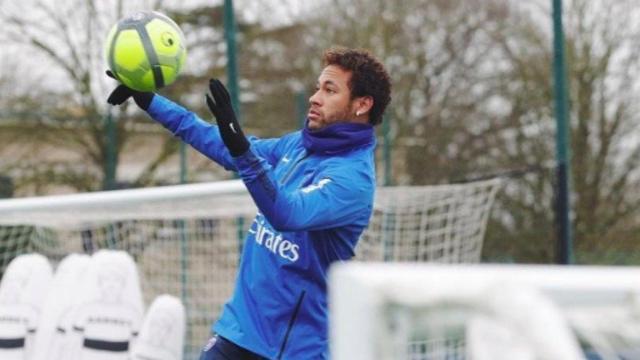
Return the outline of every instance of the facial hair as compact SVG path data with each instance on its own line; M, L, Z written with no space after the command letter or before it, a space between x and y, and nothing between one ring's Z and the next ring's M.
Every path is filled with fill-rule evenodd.
M325 126L327 126L334 123L347 122L355 117L355 112L351 110L352 104L350 101L345 107L345 108L340 111L338 111L324 119Z

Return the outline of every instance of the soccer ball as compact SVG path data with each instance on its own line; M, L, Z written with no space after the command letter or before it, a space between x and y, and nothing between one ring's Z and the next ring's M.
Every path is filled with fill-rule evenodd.
M175 81L182 68L186 58L186 50L184 36L177 24L167 16L154 11L142 11L122 19L111 29L104 46L105 59L110 69L118 80L126 86L139 91L154 91Z

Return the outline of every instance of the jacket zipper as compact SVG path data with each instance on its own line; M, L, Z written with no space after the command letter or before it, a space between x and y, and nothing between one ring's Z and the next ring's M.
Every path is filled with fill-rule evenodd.
M291 330L294 324L298 314L301 304L306 293L306 292L307 291L303 290L294 308L294 310L288 325L279 353L277 357L278 360L282 358L288 339Z
M310 153L306 152L304 156L303 156L294 163L286 174L280 182L281 185L284 185L289 178L292 174L295 169L299 166L302 161L309 157Z

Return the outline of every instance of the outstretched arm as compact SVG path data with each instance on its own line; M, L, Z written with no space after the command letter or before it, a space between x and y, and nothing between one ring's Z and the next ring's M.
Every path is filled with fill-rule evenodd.
M228 151L221 140L217 126L207 123L192 112L159 95L149 92L142 92L134 90L120 83L108 97L107 102L112 105L120 105L132 97L138 106L145 111L155 120L161 124L175 135L204 155L218 163L228 170L236 170ZM108 76L115 79L111 72L107 71Z
M218 126L209 123L201 119L197 115L181 106L159 95L149 92L139 92L120 84L109 95L107 102L112 105L121 105L130 98L134 99L135 103L155 120L161 124L175 135L204 155L220 164L228 170L236 170L235 165L229 152L222 140ZM274 162L279 158L278 140L274 139L266 139L248 138L260 155ZM113 74L107 71L107 75L113 78Z
M275 178L271 164L257 153L254 146L248 141L235 117L226 88L217 80L211 80L210 85L210 95L207 95L207 103L219 126L222 139L232 156L235 166L259 209L275 229L281 231L316 230L335 227L352 223L358 220L367 221L371 212L374 180L365 171L358 171L358 167L343 168L330 170L318 177L316 182L302 189L287 191Z
M152 118L161 124L173 134L190 145L202 154L215 161L226 169L235 171L236 169L229 153L222 140L218 127L203 120L194 113L184 108L161 96L156 95L147 111Z

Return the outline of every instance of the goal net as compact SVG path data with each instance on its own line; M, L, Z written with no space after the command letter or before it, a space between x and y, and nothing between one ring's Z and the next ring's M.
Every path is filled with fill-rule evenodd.
M30 252L45 254L55 266L66 255L72 253L92 253L102 248L125 250L133 257L138 267L146 304L160 294L171 294L180 298L185 306L187 318L187 333L185 339L185 356L195 357L210 334L210 325L217 318L222 306L232 293L236 270L245 234L257 210L243 184L238 180L212 183L181 185L153 188L4 200L0 200L0 272L17 255ZM361 260L398 260L460 262L478 262L488 213L500 183L497 179L466 184L418 187L378 188L370 227L363 235L358 246L357 258Z
M480 261L483 239L490 210L501 183L501 179L495 178L490 180L466 183L435 186L393 187L385 187L377 189L374 211L368 230L364 233L357 247L357 257L368 260L389 261L423 261L447 263L476 263Z
M640 356L640 268L626 268L530 266L345 263L332 267L329 284L330 299L331 351L334 359L407 359L418 360L471 359L475 360L526 359L632 359Z

